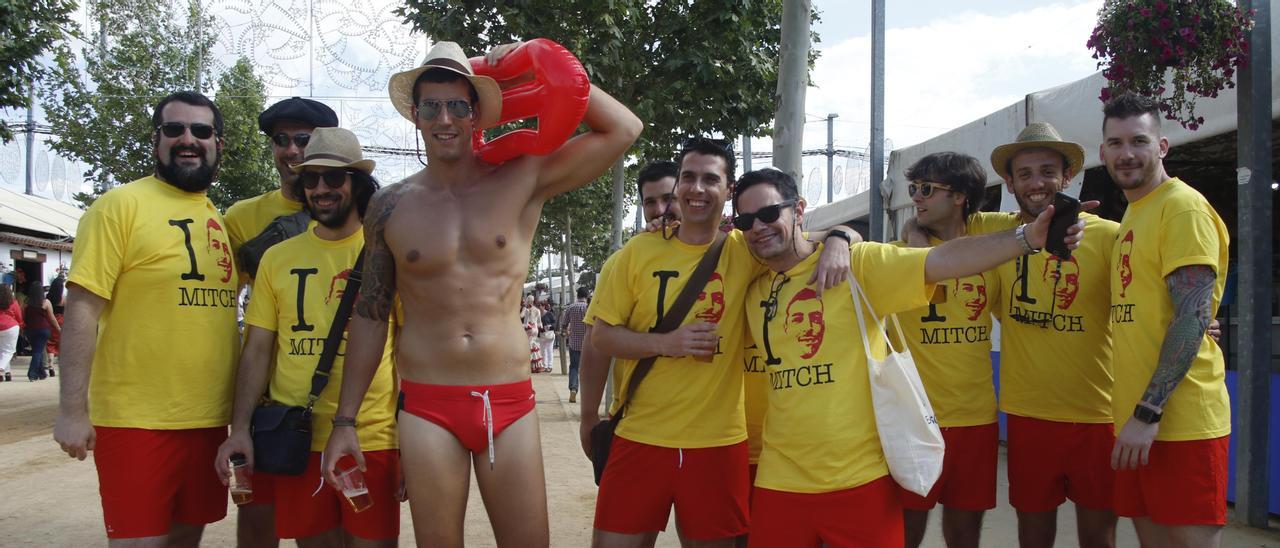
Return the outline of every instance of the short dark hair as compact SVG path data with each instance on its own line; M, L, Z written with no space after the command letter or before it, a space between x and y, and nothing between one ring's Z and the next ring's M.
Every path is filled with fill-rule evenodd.
M637 190L640 201L643 202L645 197L643 190L645 184L651 182L659 181L667 177L678 178L679 167L675 162L667 161L652 161L641 168L637 180Z
M1150 114L1155 121L1157 132L1159 131L1161 121L1159 107L1159 103L1153 98L1136 94L1132 92L1126 92L1109 99L1103 106L1104 119L1102 128L1105 133L1107 119L1121 119Z
M367 210L368 205L372 197L380 187L380 184L372 175L358 169L348 168L346 169L352 180L352 196L355 202L359 216L363 219ZM292 177L293 193L305 201L305 191L302 184L301 177ZM330 168L334 170L343 168Z
M577 287L576 294L577 298L584 299L588 298L590 294L590 290L586 287Z
M457 72L448 69L440 68L433 68L424 71L419 75L414 82L411 90L412 100L412 106L416 108L418 104L419 94L418 88L421 83L450 83L461 80L467 83L470 92L469 97L473 107L479 102L478 92L468 78Z
M730 146L719 141L701 137L697 137L684 140L679 157L679 163L681 167L686 156L692 153L721 157L725 162L727 183L732 187L735 183L736 159Z
M945 184L966 197L963 214L966 219L981 208L985 197L987 173L979 160L966 154L946 151L929 154L907 168L904 175L908 181L927 181Z
M162 99L155 107L153 111L152 122L153 131L157 131L160 125L164 122L162 112L165 106L175 101L194 106L210 108L214 116L214 128L217 136L221 137L224 132L224 123L221 111L214 102L204 95L194 91L180 91L171 94Z
M738 200L747 189L759 184L770 184L778 191L784 200L799 200L798 187L793 177L782 171L772 168L766 168L745 173L737 182L734 188L732 201L735 214L738 210Z

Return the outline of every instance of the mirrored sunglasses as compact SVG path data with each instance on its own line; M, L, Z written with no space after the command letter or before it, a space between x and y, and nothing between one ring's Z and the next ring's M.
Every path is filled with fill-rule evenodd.
M423 120L433 120L440 114L442 107L447 109L451 117L458 118L469 118L473 112L472 106L468 101L459 99L442 101L434 100L424 100L419 103L418 108L418 117Z

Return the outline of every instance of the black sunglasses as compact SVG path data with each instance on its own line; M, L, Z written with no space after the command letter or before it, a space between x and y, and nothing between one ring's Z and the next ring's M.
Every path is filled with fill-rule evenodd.
M322 179L328 189L339 189L344 185L351 171L344 169L332 169L321 172L313 171L304 171L299 176L299 181L303 188L310 190L316 189Z
M215 133L215 128L211 125L200 123L186 124L179 122L167 122L159 125L156 129L162 133L166 138L179 138L189 129L194 138L203 140L211 138Z
M429 100L422 100L418 106L418 118L424 120L433 120L440 114L442 106L447 109L451 117L458 118L469 118L473 112L472 106L468 101L459 99L445 101Z
M763 207L752 213L745 213L739 214L733 218L733 225L738 229L745 232L751 229L756 219L758 219L763 223L770 223L776 221L780 216L782 210L795 205L797 200L787 200L780 203Z
M723 150L731 154L733 153L733 141L722 139L717 139L701 137L688 137L681 141L680 146L682 152L691 150L702 146L709 145Z
M285 148L289 146L290 140L299 148L305 148L309 142L311 135L310 133L297 133L291 136L289 134L281 132L271 136L272 143L281 148Z
M935 190L955 191L948 185L930 182L925 182L917 183L913 182L908 184L908 190L909 196L915 196L918 191L922 198L929 198Z

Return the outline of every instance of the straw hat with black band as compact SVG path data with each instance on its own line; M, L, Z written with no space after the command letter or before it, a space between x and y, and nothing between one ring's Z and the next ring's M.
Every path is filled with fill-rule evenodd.
M487 129L498 125L501 116L502 98L501 91L496 81L489 77L476 75L472 70L468 59L458 44L446 41L436 43L427 54L426 58L419 67L395 74L390 78L388 89L391 101L398 112L409 121L416 123L413 113L413 87L419 76L424 72L434 69L448 70L467 78L477 93L479 117L474 121L478 129Z
M1014 142L996 147L990 157L992 167L1002 178L1011 179L1010 165L1013 158L1019 153L1027 149L1043 148L1055 151L1063 155L1067 161L1067 169L1073 177L1081 172L1084 161L1084 149L1080 144L1063 140L1057 130L1048 122L1034 122L1026 126L1019 134Z
M307 167L320 167L356 169L370 175L375 167L375 160L363 158L361 147L355 134L345 128L316 128L312 133L302 162L290 167L297 174Z

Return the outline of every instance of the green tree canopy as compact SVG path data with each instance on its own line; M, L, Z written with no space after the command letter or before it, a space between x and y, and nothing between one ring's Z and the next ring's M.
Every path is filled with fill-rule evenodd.
M269 147L257 127L257 116L265 109L266 87L262 80L255 75L251 62L246 58L241 58L218 78L216 101L224 117L224 148L222 162L217 181L210 189L208 195L215 205L223 211L236 201L274 189L278 183Z
M208 94L216 85L209 76L210 19L201 14L197 3L188 4L185 21L174 17L172 4L165 0L97 0L91 4L98 24L89 44L80 52L84 65L83 71L66 59L41 89L43 103L55 136L50 146L62 156L84 162L89 167L85 177L94 183L94 192L75 197L86 206L108 189L154 172L152 112L157 101L174 91L193 90ZM219 208L270 189L274 184L274 172L266 143L259 138L255 120L265 101L265 85L253 72L250 63L243 58L216 79L217 102L224 117L225 146L219 177L208 194Z
M45 70L39 59L41 55L51 52L57 55L66 55L64 43L65 38L79 34L71 19L71 14L78 8L75 0L0 0L0 63L5 69L0 75L0 108L28 108L29 94L36 80L44 75ZM12 139L12 132L4 121L0 119L0 142L7 142Z

